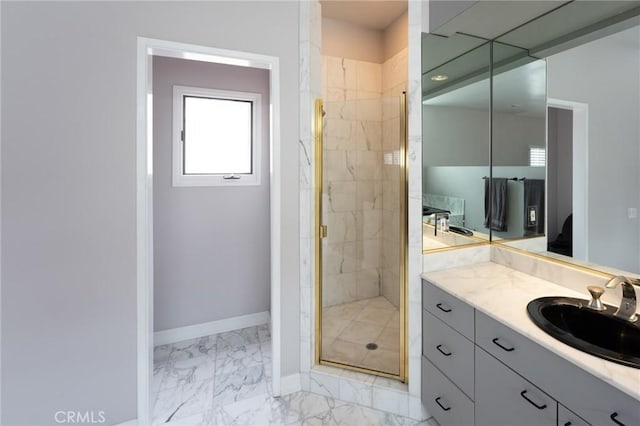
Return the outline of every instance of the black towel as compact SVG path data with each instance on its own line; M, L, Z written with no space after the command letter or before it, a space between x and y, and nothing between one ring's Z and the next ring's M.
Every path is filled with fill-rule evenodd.
M545 221L544 215L545 213L545 181L541 179L526 179L524 182L524 236L544 235Z
M489 223L491 224L490 228L495 231L507 231L507 178L493 178L491 179L485 179L485 217L484 226L489 229ZM491 211L491 221L489 217Z

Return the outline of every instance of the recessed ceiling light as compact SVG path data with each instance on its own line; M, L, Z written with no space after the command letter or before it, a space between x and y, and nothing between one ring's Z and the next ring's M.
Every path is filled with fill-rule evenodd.
M431 77L432 82L433 81L444 81L448 79L448 76L444 75L435 75Z

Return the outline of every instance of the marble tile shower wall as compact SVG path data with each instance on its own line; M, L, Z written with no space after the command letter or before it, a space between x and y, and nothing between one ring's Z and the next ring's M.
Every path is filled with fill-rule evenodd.
M380 295L382 222L382 106L381 102L382 86L382 65L373 63L323 55L322 86L325 113L324 128L324 175L323 216L328 228L327 238L323 240L323 306L331 306Z
M381 262L382 266L381 283L381 294L399 309L400 295L399 285L400 281L399 267L400 261L400 209L401 171L399 162L400 146L400 95L407 90L407 49L405 48L382 64L382 148L383 152L382 209L382 241Z

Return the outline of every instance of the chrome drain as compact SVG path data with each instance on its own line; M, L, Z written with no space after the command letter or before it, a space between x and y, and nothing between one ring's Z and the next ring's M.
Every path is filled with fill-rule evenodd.
M366 346L367 349L370 350L374 350L378 348L378 345L375 343L368 343Z

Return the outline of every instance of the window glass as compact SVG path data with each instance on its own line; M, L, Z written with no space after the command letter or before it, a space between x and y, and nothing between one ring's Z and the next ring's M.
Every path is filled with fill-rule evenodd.
M252 174L252 102L248 101L221 99L191 96L184 96L184 155L183 174Z

